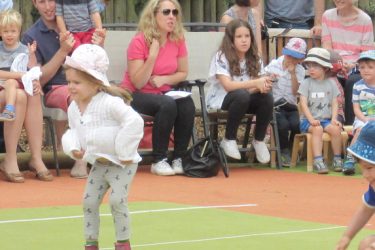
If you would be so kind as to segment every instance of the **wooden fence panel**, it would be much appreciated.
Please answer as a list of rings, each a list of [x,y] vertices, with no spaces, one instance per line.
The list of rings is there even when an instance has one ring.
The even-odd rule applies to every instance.
[[[235,0],[179,0],[183,10],[184,22],[218,22],[220,19],[222,14],[228,7],[229,3],[233,3]],[[144,0],[112,0],[103,14],[103,23],[113,24],[111,23],[135,23],[138,21],[139,13],[139,9],[148,1]],[[27,29],[33,22],[33,14],[37,13],[33,8],[32,0],[14,0],[14,8],[20,11],[24,19],[23,24],[24,29]],[[358,0],[358,6],[369,14],[375,23],[375,0]],[[326,9],[335,7],[332,0],[325,0]]]

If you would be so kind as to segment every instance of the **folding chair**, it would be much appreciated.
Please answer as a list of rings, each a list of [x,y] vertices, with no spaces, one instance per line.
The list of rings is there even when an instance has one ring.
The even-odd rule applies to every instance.
[[[203,124],[208,124],[214,141],[218,141],[218,125],[226,125],[227,115],[227,111],[221,110],[214,110],[213,112],[207,111],[206,107],[204,86],[207,81],[202,79],[196,81],[199,88],[199,93],[201,101],[201,105],[202,113],[206,113],[207,118],[203,120]],[[275,113],[273,111],[273,118],[270,124],[271,126],[271,144],[269,149],[271,152],[271,165],[272,167],[276,166],[276,168],[281,169],[281,163],[280,159],[281,155],[280,150],[278,133]],[[246,114],[243,119],[241,124],[245,124],[246,126],[242,146],[239,150],[241,154],[241,162],[247,162],[248,158],[245,153],[252,151],[252,147],[248,147],[250,137],[250,133],[253,122],[253,118],[256,116],[252,114]],[[226,157],[223,153],[225,160],[226,162]]]
[[[53,120],[67,120],[67,114],[63,110],[56,108],[49,108],[44,105],[44,100],[42,100],[43,117],[44,125],[45,123],[47,129],[45,130],[49,132],[47,136],[50,140],[52,147],[53,151],[53,155],[56,172],[56,175],[59,176],[60,174],[60,169],[59,165],[57,149],[56,136],[56,132]]]
[[[195,80],[195,82],[192,86],[197,86],[199,90],[199,96],[201,107],[201,115],[203,122],[204,136],[206,137],[204,138],[209,137],[211,142],[215,149],[218,153],[223,172],[224,172],[225,177],[229,177],[229,168],[227,163],[227,159],[225,154],[221,147],[220,147],[216,137],[211,135],[209,127],[209,118],[208,113],[206,107],[205,99],[204,86],[206,82],[206,80],[198,79],[199,80]]]

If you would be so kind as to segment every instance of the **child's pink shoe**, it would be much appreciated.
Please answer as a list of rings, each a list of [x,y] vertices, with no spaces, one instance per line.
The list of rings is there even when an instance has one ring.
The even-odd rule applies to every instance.
[[[130,242],[120,243],[116,242],[115,245],[115,250],[131,250]]]
[[[96,245],[85,245],[85,250],[99,250],[98,246]]]

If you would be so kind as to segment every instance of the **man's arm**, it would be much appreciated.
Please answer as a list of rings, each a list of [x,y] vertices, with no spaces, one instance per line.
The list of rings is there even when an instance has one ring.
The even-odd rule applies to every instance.
[[[66,57],[70,52],[72,49],[75,42],[73,36],[69,33],[71,32],[67,32],[65,33],[61,33],[60,36],[60,47],[59,49],[51,59],[49,62],[42,66],[42,71],[43,73],[41,79],[40,77],[40,82],[43,87],[49,80],[53,78],[59,69],[60,67],[64,62]]]
[[[311,30],[312,34],[315,36],[320,36],[321,34],[322,16],[325,9],[325,1],[323,0],[314,0],[314,14],[315,12],[314,21],[314,26]]]

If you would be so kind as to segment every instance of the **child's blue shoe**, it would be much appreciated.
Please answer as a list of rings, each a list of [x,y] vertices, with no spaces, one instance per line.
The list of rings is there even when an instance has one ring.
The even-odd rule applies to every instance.
[[[344,175],[354,175],[355,173],[355,161],[352,157],[348,157],[344,163],[343,167],[343,171],[342,171]]]

